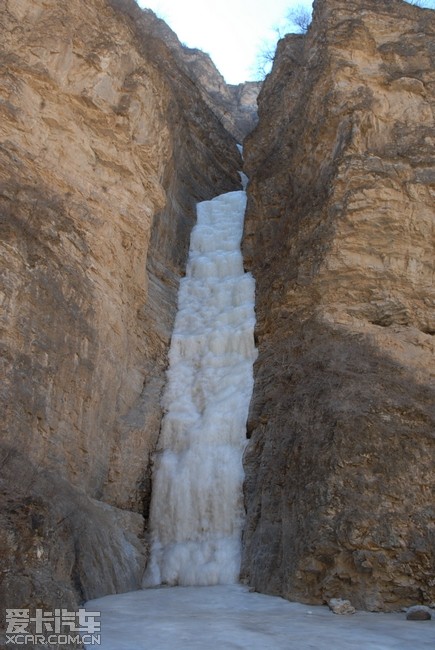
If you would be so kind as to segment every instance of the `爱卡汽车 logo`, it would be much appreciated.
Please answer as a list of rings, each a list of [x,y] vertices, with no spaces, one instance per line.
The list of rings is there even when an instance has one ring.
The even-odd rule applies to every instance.
[[[100,620],[101,612],[89,611],[81,608],[77,611],[69,611],[65,609],[56,609],[52,612],[37,608],[33,613],[30,609],[6,609],[6,644],[15,645],[25,645],[30,643],[48,645],[52,644],[67,645],[80,645],[84,643],[88,645],[100,645],[101,641],[100,631],[101,625]]]

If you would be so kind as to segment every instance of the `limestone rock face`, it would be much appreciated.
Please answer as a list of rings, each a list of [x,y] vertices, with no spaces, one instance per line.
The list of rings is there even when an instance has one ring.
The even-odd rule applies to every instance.
[[[1,395],[2,429],[2,515],[0,554],[3,563],[1,607],[23,607],[32,603],[49,608],[72,605],[76,600],[138,587],[147,555],[142,538],[150,494],[150,458],[158,433],[161,413],[159,402],[175,308],[178,280],[184,268],[196,202],[239,187],[240,160],[234,139],[227,133],[163,40],[156,34],[147,12],[142,12],[132,0],[5,0],[0,9],[0,206],[2,218],[2,353],[4,382]]]
[[[237,140],[241,144],[246,136],[253,130],[258,121],[257,106],[257,98],[263,82],[248,81],[235,85],[227,84],[208,54],[200,50],[182,45],[176,35],[163,20],[159,19],[151,10],[145,10],[156,34],[165,42],[180,65],[197,86],[205,102],[217,116],[224,126]]]
[[[186,67],[186,71],[195,78],[201,89],[204,99],[219,118],[226,129],[242,144],[246,136],[254,129],[258,122],[257,99],[263,82],[255,81],[247,81],[236,85],[227,84],[208,55],[200,50],[192,49],[183,47],[181,55]]]
[[[435,416],[434,368],[435,298],[434,292],[435,142],[435,14],[396,0],[316,0],[313,24],[306,36],[290,36],[281,41],[274,67],[260,94],[259,126],[245,143],[246,171],[250,179],[244,255],[257,281],[257,337],[259,349],[249,427],[251,438],[245,457],[247,522],[244,537],[243,578],[258,590],[312,603],[328,602],[332,598],[348,598],[358,608],[387,611],[405,605],[434,602],[434,444]]]

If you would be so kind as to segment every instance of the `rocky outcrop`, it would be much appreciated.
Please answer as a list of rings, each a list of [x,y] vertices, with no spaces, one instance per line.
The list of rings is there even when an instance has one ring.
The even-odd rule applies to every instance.
[[[246,166],[250,179],[245,244],[246,261],[256,277],[259,354],[249,426],[251,438],[245,455],[247,522],[244,538],[243,578],[258,590],[312,603],[328,602],[332,598],[348,598],[355,607],[386,611],[410,604],[434,602],[434,394],[434,338],[435,328],[434,261],[435,132],[433,119],[435,104],[435,14],[396,0],[316,0],[313,23],[306,37],[290,36],[280,42],[276,61],[260,95],[259,126],[245,144]]]
[[[227,84],[208,54],[200,50],[182,45],[176,35],[163,20],[159,19],[151,10],[145,10],[156,34],[166,43],[179,64],[196,84],[204,100],[226,128],[237,140],[241,145],[245,138],[254,128],[258,122],[257,105],[257,99],[262,83],[258,81],[248,81],[235,85]]]
[[[60,3],[56,0],[5,1],[1,6],[0,129],[0,197],[2,220],[2,353],[3,362],[1,463],[2,513],[0,544],[2,567],[1,608],[39,606],[48,609],[74,606],[79,599],[138,587],[147,555],[143,537],[150,492],[150,456],[158,434],[161,413],[159,402],[175,308],[178,280],[183,271],[196,202],[239,187],[240,158],[235,142],[203,100],[194,83],[153,28],[147,12],[142,12],[132,0],[81,0]]]
[[[235,85],[226,83],[223,77],[216,68],[209,55],[200,50],[183,47],[180,55],[186,66],[186,70],[196,81],[202,91],[203,98],[220,120],[226,129],[242,144],[246,136],[254,129],[258,122],[257,101],[262,82],[258,81],[248,81]]]
[[[2,407],[0,551],[0,607],[74,608],[80,600],[138,587],[147,556],[146,526],[150,493],[150,458],[160,426],[160,397],[175,309],[178,280],[184,269],[195,202],[238,187],[240,160],[231,132],[240,141],[255,122],[256,85],[227,86],[205,54],[187,48],[149,11],[142,12],[133,0],[5,1],[1,7],[0,126],[0,200],[2,219]],[[243,578],[258,590],[316,603],[347,599],[355,606],[374,610],[435,601],[433,578],[434,354],[435,311],[434,274],[434,14],[395,0],[316,0],[313,24],[307,36],[289,36],[280,43],[277,59],[260,95],[260,124],[245,146],[250,184],[245,243],[246,262],[256,275],[259,355],[245,461],[247,521],[244,537]]]

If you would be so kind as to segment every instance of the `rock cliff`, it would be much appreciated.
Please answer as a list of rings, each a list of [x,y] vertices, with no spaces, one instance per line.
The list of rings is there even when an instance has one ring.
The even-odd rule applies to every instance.
[[[246,81],[237,85],[227,84],[208,54],[198,49],[188,47],[180,43],[179,39],[163,20],[159,19],[151,10],[145,10],[156,34],[167,44],[174,56],[190,78],[195,82],[204,100],[221,121],[224,126],[237,140],[241,144],[246,136],[253,130],[258,121],[257,108],[257,98],[263,82]]]
[[[185,64],[186,70],[198,83],[205,101],[219,118],[226,129],[237,139],[238,143],[242,144],[246,136],[254,129],[258,122],[257,105],[257,99],[262,83],[258,81],[247,81],[237,85],[227,84],[214,65],[208,54],[196,49],[183,47],[181,57]]]
[[[79,600],[138,587],[147,556],[146,527],[150,494],[150,458],[160,426],[160,400],[179,278],[183,273],[196,202],[239,187],[240,158],[235,144],[255,123],[256,84],[227,87],[207,55],[181,46],[176,36],[150,11],[141,11],[133,0],[5,0],[0,9],[0,195],[2,239],[2,407],[0,550],[0,607],[74,608]],[[244,145],[250,183],[244,247],[246,263],[256,276],[259,355],[249,422],[250,441],[245,455],[247,518],[242,575],[255,589],[317,604],[335,597],[350,599],[355,606],[375,610],[434,601],[434,347],[435,317],[434,272],[435,14],[396,0],[316,0],[313,24],[306,36],[289,36],[280,42],[274,67],[260,93],[260,123]]]
[[[334,597],[349,598],[356,607],[377,610],[397,609],[409,603],[434,603],[434,442],[435,420],[434,368],[435,297],[434,293],[435,139],[435,14],[397,0],[316,0],[313,24],[306,36],[289,36],[280,42],[274,66],[260,93],[259,126],[245,143],[246,171],[251,180],[245,235],[245,257],[256,278],[259,356],[249,426],[250,440],[245,457],[247,522],[244,538],[243,577],[257,590],[318,604]]]
[[[2,219],[2,356],[5,381],[2,388],[1,499],[0,552],[2,575],[0,607],[75,607],[77,600],[138,587],[147,557],[143,536],[150,493],[150,455],[157,437],[161,415],[159,402],[175,308],[178,280],[183,271],[196,202],[239,187],[240,157],[235,143],[205,102],[195,83],[154,28],[154,21],[131,0],[19,0],[5,0],[1,7],[0,120],[0,199]]]

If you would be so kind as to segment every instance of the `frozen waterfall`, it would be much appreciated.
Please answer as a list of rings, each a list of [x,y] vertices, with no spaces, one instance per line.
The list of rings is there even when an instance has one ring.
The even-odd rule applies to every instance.
[[[253,365],[256,355],[253,334],[255,320],[254,309],[254,280],[250,274],[244,272],[240,247],[246,203],[245,191],[235,191],[198,204],[198,221],[192,232],[186,275],[181,281],[178,298],[178,308],[169,355],[169,367],[163,405],[165,413],[155,460],[150,521],[151,525],[151,555],[143,586],[168,585],[211,585],[236,583],[239,575],[243,518],[242,483],[243,479],[242,456],[246,441],[246,423],[253,386]]]

